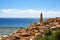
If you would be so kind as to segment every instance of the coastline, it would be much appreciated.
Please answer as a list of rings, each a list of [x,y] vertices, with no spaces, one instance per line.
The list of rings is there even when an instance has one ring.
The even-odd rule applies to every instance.
[[[0,27],[0,36],[8,35],[9,34],[20,28],[21,27]]]
[[[33,26],[32,22],[30,22],[30,24],[28,28],[22,28],[20,29],[20,27],[0,27],[1,28],[4,28],[0,30],[3,30],[4,29],[4,32],[3,33],[4,35],[3,35],[3,38],[0,38],[5,40],[4,38],[6,38],[6,39],[11,39],[12,38],[12,39],[17,39],[18,38],[20,39],[23,40],[23,37],[24,39],[31,39],[34,40],[37,39],[39,36],[45,37],[45,34],[44,34],[49,29],[52,30],[52,34],[55,30],[52,30],[52,29],[55,29],[58,28],[58,26],[60,26],[59,22],[58,21],[60,21],[60,18],[50,18],[44,22],[41,16],[40,23],[37,22],[37,23],[35,22]],[[53,24],[52,26],[51,24]],[[5,30],[7,30],[5,31]],[[7,34],[7,33],[9,33]],[[14,35],[12,36],[12,35]],[[16,37],[18,37],[16,38]],[[8,32],[7,31],[8,31]],[[10,32],[11,31],[11,32]],[[10,33],[9,32],[10,32]],[[43,34],[42,34],[43,33]],[[10,36],[11,36],[11,37]],[[13,38],[12,37],[13,37]]]

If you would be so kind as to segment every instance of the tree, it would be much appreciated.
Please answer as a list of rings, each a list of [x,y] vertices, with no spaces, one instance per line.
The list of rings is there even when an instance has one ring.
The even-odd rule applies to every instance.
[[[46,35],[51,35],[52,33],[50,29],[48,29],[47,31],[46,29],[45,35],[48,36]]]
[[[54,36],[55,40],[60,40],[60,29],[58,29],[54,34]]]

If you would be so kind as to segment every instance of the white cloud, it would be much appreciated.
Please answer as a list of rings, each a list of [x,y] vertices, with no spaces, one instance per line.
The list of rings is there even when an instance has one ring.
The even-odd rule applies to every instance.
[[[13,8],[14,9],[1,9],[0,12],[0,18],[3,18],[1,17],[6,18],[39,18],[40,16],[41,11],[43,14],[44,19],[45,18],[54,17],[60,17],[60,12],[52,11],[45,11],[41,10],[29,9],[22,10]]]
[[[2,11],[8,13],[16,11],[16,9],[2,9]]]

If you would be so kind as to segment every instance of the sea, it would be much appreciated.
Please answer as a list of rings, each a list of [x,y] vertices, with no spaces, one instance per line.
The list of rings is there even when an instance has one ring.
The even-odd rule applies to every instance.
[[[29,27],[31,21],[32,23],[36,22],[39,22],[40,19],[38,18],[0,18],[0,36],[8,35],[9,34],[13,32],[19,28],[22,28]],[[44,21],[48,19],[47,18],[43,18]]]

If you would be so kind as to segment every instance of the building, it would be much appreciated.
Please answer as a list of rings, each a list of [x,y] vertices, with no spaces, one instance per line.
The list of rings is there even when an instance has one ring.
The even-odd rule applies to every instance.
[[[40,25],[43,25],[43,15],[41,11],[40,18]]]

